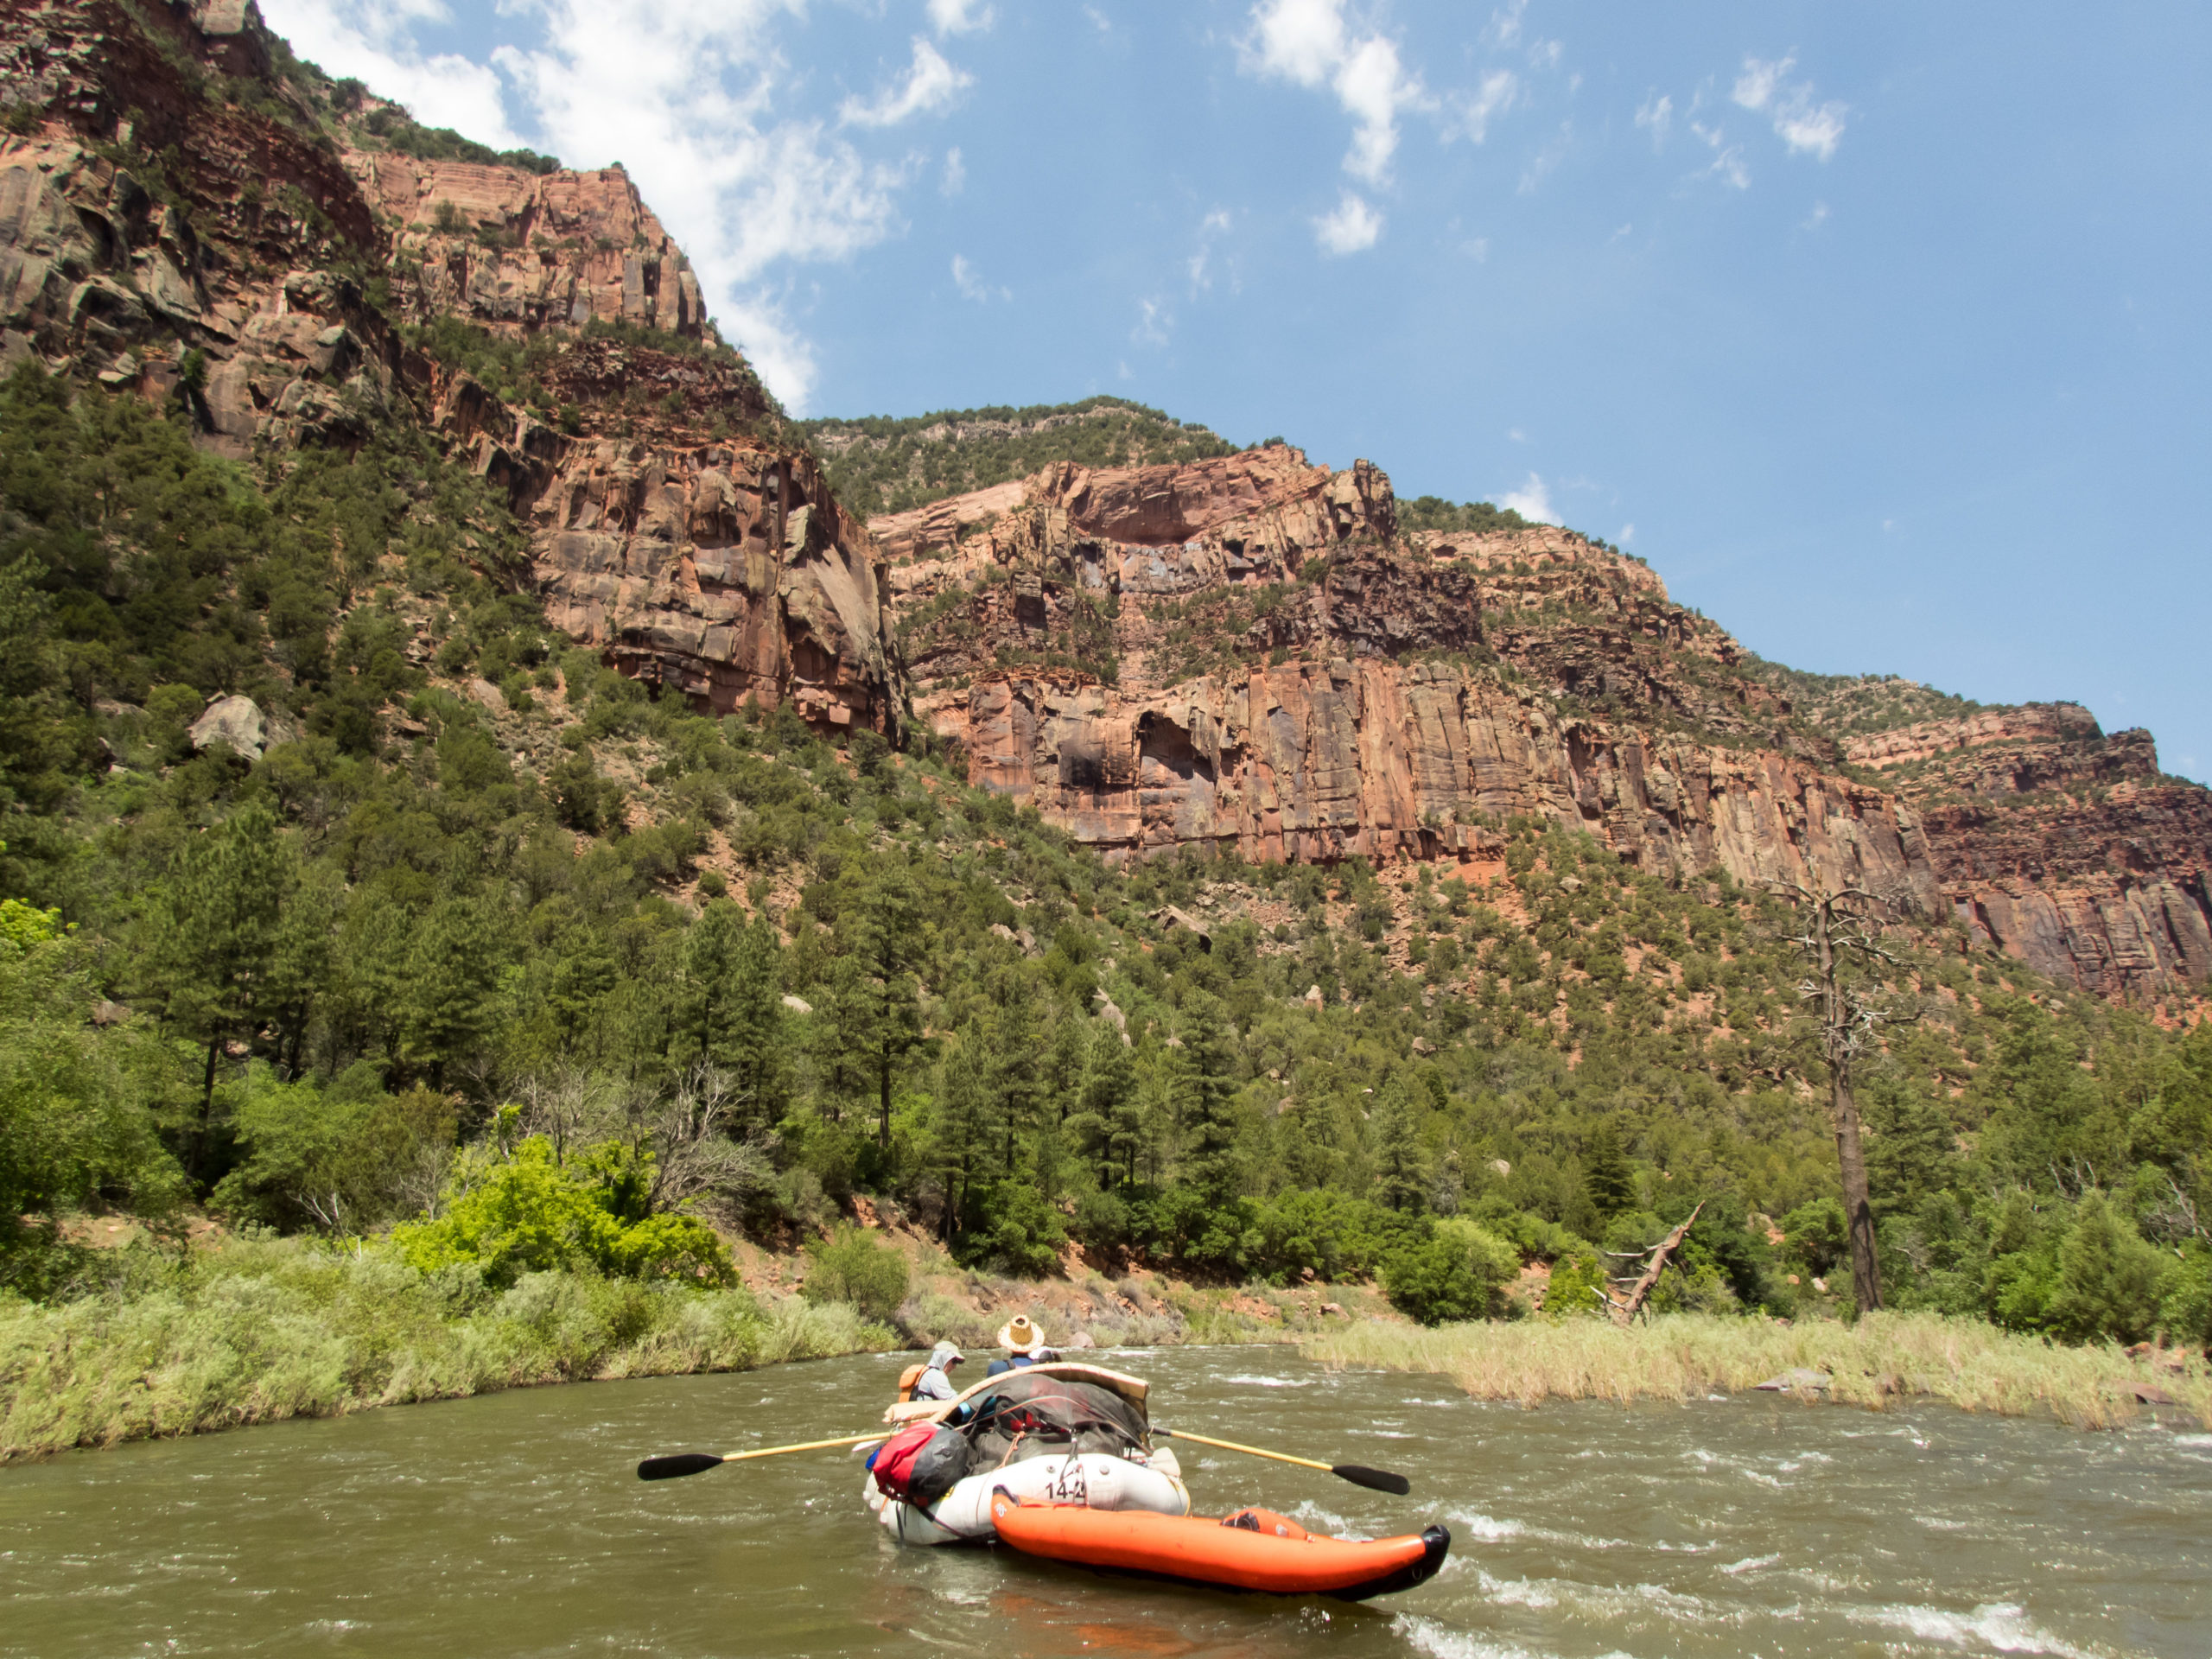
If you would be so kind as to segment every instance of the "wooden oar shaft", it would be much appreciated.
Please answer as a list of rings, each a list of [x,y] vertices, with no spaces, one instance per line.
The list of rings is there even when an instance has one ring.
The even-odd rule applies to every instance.
[[[869,1433],[742,1451],[722,1454],[722,1462],[734,1462],[785,1453],[853,1446],[888,1438],[888,1431],[878,1430]]]
[[[1163,1428],[1156,1431],[1168,1438],[1185,1440],[1217,1447],[1333,1473],[1333,1466],[1327,1463],[1198,1434],[1185,1430]]]

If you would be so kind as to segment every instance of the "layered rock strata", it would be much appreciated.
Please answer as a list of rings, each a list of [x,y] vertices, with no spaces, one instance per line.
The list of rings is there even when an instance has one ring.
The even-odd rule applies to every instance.
[[[1986,710],[1962,720],[1930,721],[1845,740],[1847,753],[1919,807],[1935,869],[1948,906],[1974,929],[2043,973],[2108,995],[2151,995],[2203,982],[2212,973],[2212,791],[2160,774],[2152,734],[2138,729],[2106,735],[2086,709],[2063,703]]]
[[[715,707],[787,700],[822,726],[894,729],[901,704],[877,556],[864,528],[838,509],[810,456],[778,440],[771,405],[744,360],[715,340],[690,265],[620,170],[547,173],[428,161],[334,143],[315,112],[269,69],[275,57],[251,5],[0,2],[0,61],[14,108],[39,115],[29,134],[0,133],[0,353],[159,400],[188,398],[208,447],[241,459],[298,444],[360,445],[380,420],[427,420],[506,492],[531,532],[534,572],[555,620],[619,666]],[[543,407],[520,409],[403,340],[403,326],[447,318],[538,346],[530,367]],[[218,77],[260,77],[252,97],[223,102]]]

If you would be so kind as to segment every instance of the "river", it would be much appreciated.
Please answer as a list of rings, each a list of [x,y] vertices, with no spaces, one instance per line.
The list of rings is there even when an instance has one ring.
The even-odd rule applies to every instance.
[[[1455,1539],[1446,1571],[1420,1590],[1362,1607],[1269,1600],[1105,1579],[987,1549],[898,1549],[861,1507],[859,1465],[836,1451],[772,1459],[647,1485],[631,1474],[639,1455],[823,1437],[869,1427],[906,1357],[845,1359],[751,1373],[538,1389],[87,1453],[0,1471],[0,1653],[16,1655],[735,1656],[966,1653],[996,1656],[1548,1656],[1554,1658],[2021,1654],[2203,1656],[2212,1653],[2212,1435],[2153,1427],[2095,1434],[1921,1405],[1878,1414],[1755,1395],[1675,1407],[1555,1404],[1531,1412],[1465,1400],[1436,1378],[1327,1371],[1280,1349],[1193,1349],[1115,1354],[1109,1363],[1152,1378],[1159,1422],[1409,1473],[1414,1496],[1394,1499],[1305,1471],[1180,1447],[1199,1513],[1263,1502],[1319,1529],[1381,1536],[1442,1520]]]

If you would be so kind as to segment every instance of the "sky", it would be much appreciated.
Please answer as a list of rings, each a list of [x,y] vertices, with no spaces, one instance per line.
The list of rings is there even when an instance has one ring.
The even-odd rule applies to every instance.
[[[2212,779],[2210,309],[2212,8],[2184,4],[1602,3],[1598,0],[261,0],[267,18],[305,56],[485,143],[537,147],[581,168],[621,162],[699,270],[715,317],[794,413],[859,416],[1122,395],[1248,442],[1281,435],[1335,467],[1372,459],[1402,494],[1493,500],[1622,545],[1762,657],[1821,673],[1890,672],[1987,702],[2081,701],[2111,730],[2148,726],[2169,772]]]

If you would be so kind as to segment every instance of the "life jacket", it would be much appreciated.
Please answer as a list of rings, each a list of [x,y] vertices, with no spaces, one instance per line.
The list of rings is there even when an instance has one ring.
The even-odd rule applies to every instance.
[[[916,1423],[900,1430],[880,1446],[868,1462],[875,1484],[889,1498],[925,1509],[938,1503],[968,1471],[972,1449],[965,1436],[936,1423]]]
[[[897,1400],[900,1402],[908,1402],[915,1399],[915,1388],[921,1377],[929,1368],[926,1363],[911,1365],[901,1372],[898,1383]]]

